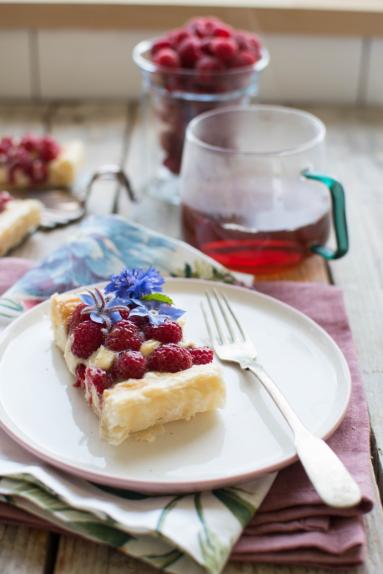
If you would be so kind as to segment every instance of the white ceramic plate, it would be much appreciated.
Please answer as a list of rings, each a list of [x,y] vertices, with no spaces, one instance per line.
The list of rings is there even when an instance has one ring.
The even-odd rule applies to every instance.
[[[288,465],[296,456],[289,428],[259,383],[250,375],[233,366],[222,365],[227,391],[226,407],[215,413],[197,415],[192,421],[166,424],[166,431],[151,444],[128,439],[121,447],[111,447],[98,437],[98,420],[88,407],[78,389],[72,386],[73,380],[66,368],[61,352],[54,346],[49,317],[49,302],[45,302],[15,321],[3,334],[0,340],[0,424],[19,443],[42,459],[71,473],[104,484],[155,493],[188,491],[215,487],[247,480],[268,471]],[[331,338],[310,319],[290,307],[262,294],[250,290],[221,284],[219,288],[227,295],[257,347],[260,360],[275,380],[307,427],[322,437],[330,436],[342,419],[349,401],[351,385],[349,370],[343,355]],[[204,291],[212,287],[211,282],[187,279],[169,279],[166,283],[166,292],[173,297],[178,306],[187,310],[186,336],[199,343],[207,343],[200,307]]]

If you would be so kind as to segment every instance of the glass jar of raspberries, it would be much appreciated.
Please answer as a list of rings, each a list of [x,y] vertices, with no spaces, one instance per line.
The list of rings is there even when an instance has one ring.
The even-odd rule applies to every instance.
[[[168,32],[165,36],[140,42],[133,50],[133,59],[142,72],[145,93],[148,97],[143,100],[145,112],[146,135],[152,134],[155,125],[155,136],[145,140],[145,155],[148,163],[146,187],[150,194],[173,203],[179,203],[178,176],[180,171],[186,127],[193,118],[204,112],[226,105],[248,104],[250,98],[257,93],[260,72],[268,65],[269,55],[266,49],[262,46],[258,36],[252,33],[234,29],[217,18],[205,17],[193,19],[182,27]]]

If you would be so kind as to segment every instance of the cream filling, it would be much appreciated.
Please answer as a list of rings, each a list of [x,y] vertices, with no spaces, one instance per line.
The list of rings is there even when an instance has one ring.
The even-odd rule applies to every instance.
[[[73,375],[75,375],[77,366],[81,364],[88,366],[96,367],[105,370],[109,370],[113,363],[116,354],[103,346],[100,347],[86,359],[80,358],[73,354],[71,348],[73,340],[73,335],[70,335],[67,339],[64,350],[64,357],[67,364],[68,368]]]
[[[89,357],[88,362],[89,366],[92,366],[108,371],[112,366],[116,353],[112,351],[101,345],[97,351],[96,351]]]
[[[64,353],[64,358],[71,374],[75,375],[76,369],[79,364],[88,364],[85,360],[80,358],[76,356],[72,353],[71,348],[73,340],[73,336],[71,334],[67,339],[65,346]]]
[[[150,339],[141,344],[140,351],[144,357],[148,357],[154,350],[158,348],[161,344],[160,342],[154,339]]]

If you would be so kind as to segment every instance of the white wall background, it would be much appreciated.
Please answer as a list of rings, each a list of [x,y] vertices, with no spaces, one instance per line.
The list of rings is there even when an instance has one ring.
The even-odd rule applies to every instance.
[[[115,31],[46,30],[36,31],[25,30],[9,31],[0,30],[0,100],[51,99],[124,99],[137,97],[140,92],[140,76],[131,59],[131,51],[136,42],[154,35],[149,29],[141,32]],[[271,54],[271,64],[262,77],[260,97],[265,101],[292,103],[296,102],[362,104],[383,105],[383,40],[358,37],[343,38],[318,36],[266,35],[263,39]]]

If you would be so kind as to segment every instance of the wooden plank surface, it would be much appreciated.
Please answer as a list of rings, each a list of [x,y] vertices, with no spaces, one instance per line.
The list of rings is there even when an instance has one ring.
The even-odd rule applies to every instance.
[[[35,104],[26,104],[12,105],[0,104],[0,135],[10,135],[15,137],[19,137],[28,132],[40,134],[46,131],[49,121],[50,109],[50,105]]]
[[[61,541],[57,558],[56,566],[54,574],[158,574],[158,570],[147,565],[137,560],[128,557],[110,548],[75,538],[65,537],[61,537]]]
[[[9,526],[0,524],[0,572],[4,574],[46,574],[45,567],[48,557],[48,544],[50,535],[46,532],[39,531],[24,527]]]
[[[349,199],[349,214],[352,248],[350,256],[333,264],[330,269],[335,283],[343,287],[363,372],[377,446],[383,448],[382,401],[383,369],[381,315],[383,311],[382,283],[383,266],[380,254],[382,244],[383,198],[381,187],[381,171],[383,163],[383,110],[341,110],[337,108],[311,108],[313,112],[320,116],[329,127],[328,135],[331,170],[337,172],[347,188]],[[0,108],[0,129],[19,133],[25,124],[41,131],[48,127],[60,140],[79,137],[87,143],[87,169],[93,169],[101,163],[112,161],[124,166],[133,174],[139,174],[143,147],[140,141],[140,122],[128,106],[55,106],[27,109]],[[105,547],[65,536],[61,537],[54,574],[113,574],[122,571],[132,574],[151,574],[157,571]],[[176,207],[171,207],[145,196],[138,206],[126,206],[127,213],[136,220],[157,230],[177,237],[180,233]],[[377,495],[374,511],[367,517],[369,548],[366,566],[353,571],[358,574],[377,574],[383,571],[383,512]],[[37,234],[17,250],[14,254],[35,258],[42,257],[72,234],[75,228],[69,228],[47,234]],[[325,574],[325,570],[229,563],[224,574]],[[319,258],[311,258],[300,267],[277,277],[292,280],[329,282],[327,268]],[[105,210],[106,192],[102,186],[94,208]],[[9,537],[0,540],[0,571],[3,571],[2,547],[7,548]],[[19,560],[16,547],[8,551],[10,563]],[[33,570],[34,566],[40,560],[38,551],[31,559],[31,573],[44,570]],[[25,572],[18,565],[6,573]],[[382,461],[375,453],[375,463],[379,469]],[[16,528],[14,538],[22,536]]]

